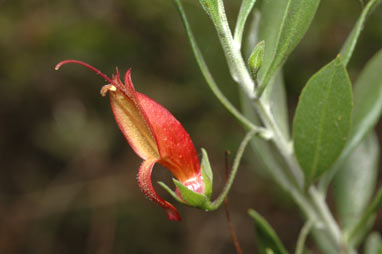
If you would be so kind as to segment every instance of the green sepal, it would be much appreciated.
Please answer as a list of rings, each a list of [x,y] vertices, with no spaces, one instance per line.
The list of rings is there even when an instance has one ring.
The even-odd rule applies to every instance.
[[[172,189],[171,191],[171,188],[167,186],[164,182],[158,181],[158,184],[166,190],[174,199],[183,204],[184,204],[184,201],[181,199],[179,197]]]
[[[207,196],[195,192],[191,190],[177,180],[173,178],[174,183],[178,189],[180,194],[183,199],[183,203],[188,205],[194,207],[206,210],[209,208],[210,201]]]
[[[382,1],[374,0],[370,0],[367,4],[363,9],[361,14],[358,20],[350,34],[348,36],[340,52],[340,54],[346,67],[354,51],[356,45],[360,36],[361,32],[363,29],[368,16],[373,12],[377,5],[382,3]]]
[[[264,57],[265,41],[263,40],[258,43],[253,50],[248,60],[248,64],[252,75],[252,77],[255,81],[257,79],[257,75],[262,65]]]
[[[203,147],[202,150],[202,155],[201,170],[204,183],[205,190],[204,193],[209,199],[211,195],[212,194],[213,178],[213,174],[209,160],[208,155],[205,149]]]

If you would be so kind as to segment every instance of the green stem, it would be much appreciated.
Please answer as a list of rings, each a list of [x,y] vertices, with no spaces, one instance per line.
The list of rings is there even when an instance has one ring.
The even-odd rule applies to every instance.
[[[244,61],[241,54],[240,50],[241,46],[233,39],[232,35],[227,19],[225,12],[224,6],[222,0],[201,0],[202,5],[203,7],[209,15],[214,24],[218,34],[224,53],[226,57],[229,69],[232,77],[240,86],[244,90],[246,94],[249,98],[255,98],[254,87],[254,83],[247,69]]]
[[[301,169],[294,155],[293,149],[292,142],[287,140],[287,139],[283,134],[281,130],[276,122],[272,113],[269,105],[262,100],[254,100],[253,104],[261,119],[267,128],[272,131],[272,139],[274,143],[284,158],[289,167],[290,172],[294,176],[293,180],[297,183],[298,188],[303,189],[304,187],[304,177]]]
[[[252,129],[252,131],[248,132],[242,141],[239,147],[234,160],[231,172],[223,190],[216,200],[212,202],[209,208],[209,210],[215,210],[220,207],[220,206],[223,202],[231,188],[235,178],[244,152],[249,142],[252,138],[255,133]]]
[[[321,222],[330,236],[330,237],[335,247],[336,245],[339,250],[339,246],[343,245],[342,244],[342,234],[327,205],[324,196],[313,186],[312,185],[309,189],[309,194],[311,198],[313,205],[317,210],[318,215],[319,214]]]

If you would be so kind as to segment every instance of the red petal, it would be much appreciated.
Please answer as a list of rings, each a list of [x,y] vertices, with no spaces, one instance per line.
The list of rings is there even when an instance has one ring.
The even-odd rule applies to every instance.
[[[157,160],[145,160],[141,165],[139,169],[138,176],[138,183],[140,187],[146,196],[152,201],[156,203],[166,210],[168,215],[169,220],[179,221],[182,219],[181,218],[177,210],[173,205],[168,202],[164,200],[157,194],[152,185],[151,179],[151,175],[152,169]]]
[[[190,137],[181,124],[168,110],[148,97],[140,93],[137,93],[137,97],[142,108],[152,128],[154,136],[156,140],[161,160],[158,162],[169,169],[179,181],[183,182],[200,174],[200,166],[196,151],[192,141]]]
[[[143,112],[143,114],[151,129],[157,144],[160,156],[159,163],[168,168],[179,181],[184,182],[192,178],[201,176],[200,165],[194,145],[190,137],[181,124],[170,112],[161,105],[145,95],[135,91],[130,75],[130,69],[125,76],[125,83],[126,91],[138,102],[138,106]]]

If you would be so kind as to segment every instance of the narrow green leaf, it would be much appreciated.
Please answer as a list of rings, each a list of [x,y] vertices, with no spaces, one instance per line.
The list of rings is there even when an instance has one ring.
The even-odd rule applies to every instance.
[[[243,33],[245,24],[248,17],[256,1],[257,0],[242,0],[242,2],[238,16],[235,29],[234,35],[234,39],[237,43],[237,45],[241,46]]]
[[[375,219],[377,209],[381,208],[382,206],[382,187],[379,187],[379,189],[375,196],[369,205],[366,209],[364,209],[362,217],[358,220],[357,224],[356,224],[350,229],[349,230],[347,235],[348,237],[348,241],[352,243],[356,243],[359,241],[360,237],[364,235],[365,231],[365,227],[366,225],[366,229],[369,224],[368,222]]]
[[[268,88],[263,95],[262,99],[267,102],[270,107],[271,112],[283,135],[289,141],[290,136],[288,109],[287,103],[286,92],[283,73],[280,69],[271,83]]]
[[[279,31],[274,49],[272,44],[265,40],[267,47],[272,47],[267,51],[271,53],[266,54],[269,58],[269,54],[271,54],[271,60],[265,61],[264,65],[265,69],[257,92],[257,96],[260,97],[262,93],[274,75],[275,73],[284,62],[300,41],[309,27],[318,7],[320,0],[287,0],[282,1],[263,1],[267,4],[266,2],[276,2],[269,5],[275,6],[272,17],[277,19],[277,13],[283,12],[282,15],[282,20],[278,27],[271,27],[271,29],[277,29]],[[276,22],[271,22],[272,25],[277,24]],[[280,2],[282,3],[278,6],[276,4]]]
[[[357,231],[357,232],[352,238],[350,243],[348,244],[353,246],[356,248],[363,242],[366,235],[368,234],[375,224],[376,218],[377,217],[376,213],[372,213],[368,218],[363,224]]]
[[[259,253],[262,254],[274,253],[281,254],[286,254],[287,251],[278,237],[276,233],[266,220],[258,213],[255,210],[251,209],[248,212],[250,216],[254,221],[255,225],[255,230],[257,238],[257,242],[259,247]]]
[[[321,175],[331,166],[338,157],[342,150],[346,142],[351,126],[352,102],[352,95],[351,84],[348,76],[340,57],[337,58],[325,66],[315,74],[308,82],[302,92],[296,111],[293,128],[293,137],[296,156],[305,173],[306,179],[308,184]]]
[[[382,238],[380,233],[378,232],[372,232],[368,237],[365,244],[365,248],[364,253],[367,254],[382,254]]]
[[[380,74],[382,70],[382,50],[381,50],[373,56],[361,73],[354,87],[354,102],[353,121],[350,135],[343,151],[340,156],[340,157],[330,170],[329,174],[323,178],[320,184],[320,188],[324,191],[329,183],[338,170],[340,165],[343,161],[348,159],[349,155],[357,146],[361,141],[375,126],[382,113],[382,79]]]
[[[349,156],[347,160],[341,165],[339,171],[336,175],[334,183],[334,191],[338,217],[344,230],[347,230],[356,224],[361,218],[362,213],[369,202],[375,189],[378,172],[378,164],[380,151],[378,138],[374,132],[371,132]]]
[[[262,13],[261,15],[260,11],[256,8],[255,7],[250,18],[250,20],[248,28],[248,32],[244,42],[243,49],[243,55],[244,59],[248,59],[253,49],[259,41],[258,40],[259,28],[260,22],[263,18]]]
[[[382,78],[381,74],[382,70],[382,50],[380,50],[368,63],[362,72],[355,85],[354,90],[354,101],[353,124],[350,137],[344,150],[344,154],[348,153],[357,146],[360,142],[376,124],[382,113]]]
[[[367,16],[374,10],[376,6],[382,2],[382,1],[378,0],[370,0],[365,7],[357,21],[357,22],[352,31],[349,35],[344,44],[340,52],[340,54],[343,60],[345,66],[347,65],[352,55],[357,42],[365,23]]]
[[[263,1],[261,7],[260,11],[261,15],[260,22],[258,28],[258,39],[250,48],[251,51],[258,41],[264,40],[266,44],[264,55],[263,68],[259,73],[259,77],[263,78],[266,71],[271,63],[276,50],[277,44],[278,39],[283,20],[284,14],[287,7],[288,1],[284,0],[274,0],[270,1]]]

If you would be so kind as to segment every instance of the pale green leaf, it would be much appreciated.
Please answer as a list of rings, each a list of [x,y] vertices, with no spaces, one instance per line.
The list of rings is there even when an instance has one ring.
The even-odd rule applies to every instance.
[[[258,90],[258,96],[262,94],[263,91],[271,80],[275,73],[284,62],[300,41],[309,27],[314,17],[320,1],[318,0],[275,0],[273,1],[264,1],[265,8],[272,13],[270,18],[276,19],[275,21],[267,20],[268,25],[265,26],[269,29],[263,32],[275,33],[274,30],[278,31],[276,40],[273,39],[275,38],[272,34],[270,42],[264,39],[267,46],[265,54],[264,69],[261,76],[261,81]],[[279,22],[280,16],[282,17],[281,22]]]
[[[242,2],[238,16],[235,29],[234,35],[234,39],[237,43],[237,45],[241,46],[243,33],[245,24],[248,17],[256,1],[257,0],[242,0]]]
[[[382,70],[382,50],[380,50],[368,63],[355,84],[354,91],[354,101],[353,124],[350,137],[345,147],[344,154],[349,153],[367,134],[376,124],[382,113],[382,78],[381,74]]]
[[[354,245],[352,246],[357,247],[364,242],[364,239],[365,237],[375,225],[377,215],[375,214],[377,213],[372,213],[374,214],[370,214],[366,221],[364,221],[362,225],[358,230],[356,234],[352,237],[351,241],[349,241],[349,245]]]
[[[296,156],[305,174],[306,178],[308,184],[321,175],[331,166],[338,157],[346,143],[347,138],[350,131],[351,124],[352,104],[352,95],[351,84],[345,68],[340,58],[340,56],[325,66],[315,74],[308,82],[302,92],[295,114],[293,128],[293,137]]]
[[[283,135],[287,139],[291,138],[290,137],[289,121],[286,91],[285,88],[284,79],[281,69],[276,75],[272,82],[269,86],[269,89],[266,89],[265,93],[261,99],[267,103],[270,107],[271,112]]]
[[[250,209],[248,212],[250,216],[254,221],[258,247],[259,247],[259,253],[262,254],[274,253],[281,254],[286,254],[287,251],[280,240],[276,233],[266,220],[258,213],[254,210]]]
[[[369,202],[375,189],[378,172],[378,164],[380,153],[379,143],[378,138],[374,132],[371,132],[349,156],[347,160],[342,163],[339,171],[336,175],[334,183],[334,191],[338,217],[344,230],[346,230],[355,225],[361,217],[363,211]]]
[[[357,22],[352,31],[349,35],[344,44],[340,52],[343,61],[345,66],[347,65],[352,55],[357,42],[365,23],[367,16],[374,10],[376,6],[382,2],[382,1],[378,0],[370,0],[365,7],[357,21]]]
[[[245,59],[248,59],[253,49],[259,41],[258,42],[258,37],[260,22],[260,20],[263,20],[263,16],[258,9],[255,8],[252,13],[250,20],[249,26],[247,30],[248,30],[247,37],[245,38],[243,50],[243,54]]]
[[[284,0],[274,0],[270,1],[263,1],[261,7],[260,11],[261,15],[260,22],[258,26],[258,38],[256,42],[251,45],[250,51],[259,41],[264,40],[266,45],[264,55],[263,67],[259,74],[260,79],[264,77],[265,72],[270,65],[275,52],[276,51],[277,41],[279,35],[283,20],[284,13],[287,7],[288,1]]]
[[[381,233],[377,232],[372,232],[368,237],[365,244],[365,248],[364,253],[367,254],[382,254],[382,242]]]

